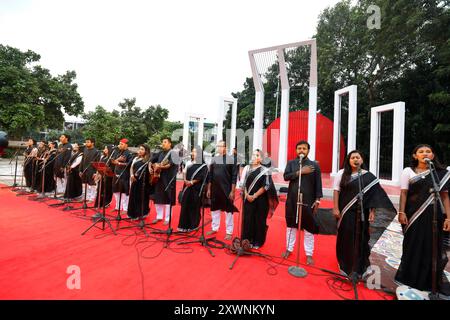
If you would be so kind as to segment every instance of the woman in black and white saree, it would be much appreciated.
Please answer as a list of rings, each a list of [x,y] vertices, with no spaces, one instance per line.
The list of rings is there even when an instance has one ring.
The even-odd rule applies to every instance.
[[[242,173],[240,187],[244,190],[243,195],[242,230],[241,239],[248,239],[253,249],[258,249],[265,243],[268,227],[266,223],[267,217],[271,218],[278,204],[278,197],[271,175],[270,169],[261,165],[262,159],[262,152],[258,149],[253,152],[251,164],[245,167]]]
[[[358,150],[354,150],[347,155],[344,161],[344,169],[340,170],[334,179],[334,188],[333,199],[334,203],[333,214],[338,219],[338,227],[336,249],[337,259],[339,264],[340,272],[348,276],[355,272],[359,277],[363,276],[370,264],[369,258],[370,252],[369,242],[370,238],[369,229],[370,223],[375,220],[375,209],[384,209],[395,212],[395,208],[384,190],[380,185],[378,179],[369,171],[362,169],[364,165],[363,155]],[[363,195],[362,201],[364,216],[364,222],[361,221],[361,208],[359,197],[360,187]],[[357,239],[357,227],[356,218],[358,218],[359,226],[359,236]]]
[[[203,151],[198,145],[191,150],[191,161],[188,161],[183,171],[184,183],[183,189],[180,192],[179,197],[179,201],[181,205],[180,217],[178,227],[178,231],[183,232],[189,232],[197,229],[200,223],[201,217],[202,196],[206,189],[205,179],[206,179],[208,172],[208,168],[204,161]]]
[[[450,231],[450,208],[448,192],[450,176],[450,171],[445,169],[439,162],[431,146],[422,144],[413,149],[411,166],[404,169],[401,178],[401,189],[399,215],[399,221],[402,225],[404,235],[402,260],[395,278],[398,282],[423,291],[432,291],[432,270],[433,234],[432,229],[434,206],[433,195],[430,191],[433,187],[433,180],[427,163],[428,159],[433,162],[436,169],[433,173],[436,181],[439,185],[439,193],[441,197],[443,206],[437,205],[437,270],[436,274],[437,284],[436,289],[443,293],[448,294],[448,283],[442,273],[448,261],[443,245],[443,231]]]

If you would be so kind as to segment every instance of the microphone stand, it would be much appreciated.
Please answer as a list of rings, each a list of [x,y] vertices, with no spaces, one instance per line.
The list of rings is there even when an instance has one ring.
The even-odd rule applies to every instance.
[[[41,174],[41,193],[34,199],[32,200],[39,201],[40,201],[45,198],[45,168],[46,160],[44,156],[43,158],[42,169],[38,169],[38,173],[39,171]]]
[[[64,191],[63,197],[63,201],[62,201],[58,203],[48,205],[51,207],[56,207],[65,205],[71,203],[71,201],[65,198],[64,197],[65,192]],[[73,157],[73,154],[64,165],[62,168],[64,168],[64,173],[67,172],[65,171],[67,166],[71,161]],[[68,151],[67,147],[65,150],[61,152],[56,156],[54,160],[56,160],[57,157],[62,155],[66,153]],[[57,192],[56,193],[57,185],[57,179],[56,177],[55,184],[55,198],[56,200],[56,196]],[[66,185],[66,190],[67,188],[67,183],[68,178],[67,176]]]
[[[23,179],[24,181],[25,169],[24,165],[25,163],[26,157],[25,157],[22,164],[22,169],[21,180],[20,187],[18,187],[14,189],[13,190],[13,191],[18,192],[22,191],[24,188]],[[18,154],[17,157],[18,159]],[[17,162],[17,159],[16,160]]]
[[[122,176],[128,168],[128,167],[132,162],[133,161],[129,161],[124,169],[119,176],[118,176],[116,181],[115,184],[119,183],[119,204],[118,211],[117,215],[115,219],[117,222],[116,228],[119,229],[119,224],[121,220],[124,220],[128,218],[126,218],[122,219],[121,214],[121,207],[122,189],[122,185],[120,182],[120,180]]]
[[[438,284],[439,280],[437,276],[438,244],[438,237],[437,214],[438,204],[440,205],[442,213],[445,215],[446,214],[444,205],[440,196],[440,183],[436,173],[436,169],[434,165],[431,161],[426,161],[429,169],[432,180],[433,187],[429,191],[433,196],[433,207],[432,230],[432,290],[429,296],[430,300],[443,300],[438,291]]]
[[[70,205],[66,207],[61,210],[64,211],[68,211],[80,209],[81,208],[75,208],[71,206],[70,204],[75,203],[81,203],[84,201],[71,201],[74,199],[70,199],[64,203]],[[68,163],[70,163],[73,158],[73,161],[75,161],[82,153],[84,157],[84,153],[82,152],[78,152],[76,155],[76,157],[72,156]],[[67,180],[66,189],[67,191],[69,176],[70,172],[67,176]],[[78,196],[77,198],[73,198],[75,199],[79,198]],[[68,169],[71,170],[72,170],[72,168]],[[79,163],[78,167],[80,165]],[[73,169],[75,169],[74,167]]]
[[[83,206],[80,208],[68,207],[64,208],[64,211],[77,210],[82,209],[85,217],[87,215],[86,213],[86,209],[95,209],[95,207],[89,207],[87,204],[87,187],[88,183],[87,181],[84,185],[84,189]],[[86,172],[89,167],[91,167],[92,161],[91,162],[91,163],[82,171],[81,176],[82,181],[84,177]],[[96,158],[98,155],[97,153]]]
[[[355,215],[355,235],[353,253],[354,251],[352,267],[352,272],[350,276],[355,296],[355,300],[358,300],[358,295],[357,284],[359,281],[358,271],[358,267],[359,261],[362,256],[362,252],[363,248],[362,243],[364,243],[364,233],[361,229],[364,225],[365,221],[363,201],[363,196],[361,176],[361,168],[359,165],[358,172],[358,201],[359,205],[357,208]]]
[[[362,254],[363,248],[362,243],[364,243],[364,231],[361,231],[361,226],[364,226],[365,221],[363,201],[363,191],[361,177],[361,168],[359,165],[358,172],[358,193],[357,197],[358,199],[356,211],[355,216],[355,238],[353,242],[353,254],[352,271],[350,275],[346,275],[322,268],[319,268],[320,270],[334,275],[338,277],[343,278],[350,282],[351,282],[355,296],[355,300],[358,300],[357,284],[364,281],[359,278],[357,271],[358,262]],[[358,248],[361,250],[358,252]]]
[[[305,157],[301,155],[299,161],[299,178],[297,194],[297,205],[296,220],[298,231],[297,247],[297,251],[296,266],[290,266],[288,269],[288,273],[296,277],[302,277],[302,278],[307,276],[307,271],[299,266],[299,262],[301,242],[301,233],[302,211],[304,205],[303,202],[303,195],[301,191],[302,160]]]
[[[151,159],[150,159],[142,165],[137,171],[136,173],[138,173],[141,168],[143,168],[139,174],[139,176],[135,182],[140,181],[142,182],[141,191],[140,189],[141,197],[141,212],[139,217],[138,218],[139,222],[136,226],[143,232],[146,237],[150,237],[146,230],[146,226],[148,226],[153,229],[150,225],[144,222],[145,218],[143,217],[144,213],[144,200],[146,181],[148,181],[148,177],[147,176],[143,177],[143,175],[146,170],[146,168],[151,161]],[[127,226],[120,229],[125,229],[135,227],[133,226]],[[150,207],[149,210],[150,212]]]
[[[45,170],[45,168],[56,160],[62,153],[59,153],[51,160],[47,162],[41,170]],[[54,193],[53,199],[51,200],[56,200],[58,199],[57,194],[57,181],[53,173],[53,178],[55,182]],[[45,197],[40,201],[45,201],[45,198],[52,199],[49,197]]]
[[[213,251],[210,249],[211,245],[207,242],[211,241],[212,242],[216,242],[216,237],[207,238],[206,239],[204,230],[205,224],[205,208],[204,204],[205,198],[205,193],[204,188],[206,184],[207,177],[209,176],[209,170],[208,166],[206,166],[207,172],[202,182],[201,188],[199,194],[201,209],[201,235],[198,240],[187,241],[178,243],[180,245],[184,244],[197,243],[199,242],[202,246],[206,248],[212,257],[216,257]]]
[[[236,256],[229,268],[230,270],[233,268],[239,257],[246,255],[261,256],[267,256],[261,253],[251,251],[251,244],[248,239],[243,239],[242,235],[244,230],[245,220],[245,190],[243,192],[244,196],[241,196],[242,202],[242,209],[240,215],[240,220],[241,230],[240,237],[235,237],[232,242],[230,249],[231,252],[236,254]],[[245,188],[246,178],[243,184],[244,188]]]
[[[84,231],[80,234],[82,235],[86,234],[90,229],[94,227],[97,223],[102,222],[102,230],[105,230],[105,224],[109,224],[108,225],[111,229],[114,235],[118,235],[112,226],[112,225],[110,221],[111,220],[106,217],[106,172],[103,172],[102,176],[103,184],[103,190],[101,189],[99,190],[103,191],[103,201],[101,217],[100,218],[96,218],[90,227],[89,227]],[[98,196],[98,198],[102,196],[100,192],[99,191]],[[102,185],[102,181],[100,181],[101,186]],[[98,200],[98,205],[100,202],[100,200]],[[108,166],[105,167],[108,168]]]
[[[34,171],[36,187],[36,195],[31,195],[33,196],[28,197],[28,200],[35,201],[39,201],[46,196],[44,195],[45,173],[45,169],[42,173],[45,163],[45,161],[44,161],[47,151],[44,151],[41,156],[41,158],[37,157],[35,160],[35,166]],[[41,191],[39,194],[37,193],[39,188],[37,180],[38,173],[39,174],[41,175],[41,185],[40,187]],[[40,161],[42,161],[42,163],[40,166]]]
[[[173,232],[173,230],[171,226],[172,218],[172,200],[170,195],[169,197],[170,202],[169,209],[169,222],[167,230],[157,230],[152,232],[152,233],[157,234],[166,234],[167,236],[165,243],[163,247],[168,249],[170,236],[173,234],[178,234],[181,232]],[[174,175],[164,190],[165,193],[169,188],[176,178],[178,170],[178,167]],[[174,187],[176,188],[176,184]]]
[[[13,184],[11,186],[7,186],[1,187],[1,189],[10,188],[14,188],[11,190],[16,191],[16,189],[15,189],[18,185],[16,182],[17,175],[18,159],[18,155],[20,151],[20,149],[18,149],[15,153],[11,159],[9,163],[10,166],[14,158],[15,160],[15,165],[14,180]]]
[[[23,187],[23,176],[25,176],[25,169],[28,164],[32,161],[32,157],[30,157],[29,155],[25,157],[23,167],[22,183],[22,187]],[[16,196],[21,196],[33,194],[33,192],[25,190],[22,188],[22,189],[17,192]],[[30,189],[30,191],[33,185],[33,166],[32,169],[32,179]]]

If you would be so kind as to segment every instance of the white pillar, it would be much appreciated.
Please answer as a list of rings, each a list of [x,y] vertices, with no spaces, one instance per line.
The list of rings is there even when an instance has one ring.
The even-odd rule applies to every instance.
[[[349,104],[348,125],[348,129],[347,154],[351,151],[356,149],[356,143],[357,121],[357,85],[353,85],[349,87]]]
[[[216,146],[219,141],[223,140],[223,133],[222,135],[223,130],[224,112],[224,99],[222,96],[219,100],[218,118],[217,123],[216,141],[215,142]]]
[[[400,183],[400,178],[403,168],[404,146],[404,132],[405,110],[405,102],[397,102],[395,103],[389,104],[372,108],[371,111],[370,145],[370,162],[369,169],[374,175],[379,176],[379,164],[380,142],[380,126],[381,122],[380,120],[382,112],[394,111],[393,132],[392,169],[392,180],[381,180],[385,184],[398,186]]]
[[[286,65],[283,48],[278,48],[277,53],[281,86],[281,97],[280,120],[280,132],[278,152],[278,166],[282,171],[286,167],[287,159],[288,142],[289,128],[289,107],[290,89],[286,67]]]
[[[393,136],[393,147],[392,170],[392,180],[393,184],[398,185],[400,184],[400,180],[401,174],[403,170],[404,148],[404,137],[405,115],[405,102],[399,102],[394,111],[394,117],[393,121],[394,125]]]
[[[348,93],[349,99],[348,124],[347,137],[347,154],[351,151],[356,149],[356,137],[357,115],[357,85],[352,85],[335,91],[334,100],[334,108],[333,131],[333,143],[332,166],[332,170],[331,175],[334,176],[339,171],[340,149],[341,123],[342,122],[341,115],[341,106],[342,96]]]
[[[311,149],[308,156],[311,160],[315,160],[316,148],[316,130],[317,108],[317,89],[318,85],[317,62],[317,48],[316,39],[312,39],[310,43],[311,52],[310,61],[310,71],[309,94],[309,101],[308,124],[308,142],[310,143]]]
[[[315,160],[316,142],[316,130],[317,108],[317,87],[309,87],[309,102],[308,125],[308,141],[311,147],[308,157],[312,160]]]
[[[186,147],[186,150],[189,150],[188,141],[189,143],[189,126],[190,118],[189,114],[185,114],[184,124],[183,129],[183,138],[182,142],[185,149]]]
[[[288,139],[289,127],[289,95],[290,93],[289,88],[282,90],[281,95],[280,123],[280,132],[278,148],[278,168],[284,170],[286,166],[287,162]]]
[[[203,144],[204,126],[204,120],[203,116],[200,116],[198,124],[198,130],[197,143],[203,150]]]
[[[256,91],[255,94],[255,107],[254,120],[253,143],[252,150],[258,149],[262,149],[263,145],[262,143],[263,137],[263,126],[264,104],[264,91]]]
[[[232,102],[232,110],[231,115],[232,113],[231,125],[230,150],[231,150],[236,147],[236,136],[237,116],[237,99],[233,99]]]

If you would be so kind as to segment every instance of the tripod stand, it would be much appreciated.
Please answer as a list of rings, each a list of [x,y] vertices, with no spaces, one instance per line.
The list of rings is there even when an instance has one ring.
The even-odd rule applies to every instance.
[[[80,234],[82,235],[86,234],[90,229],[97,225],[97,223],[101,222],[102,224],[102,230],[105,230],[105,224],[106,224],[110,227],[114,234],[114,235],[118,235],[117,234],[111,224],[110,220],[106,216],[106,189],[105,187],[103,190],[103,202],[102,215],[94,221],[94,223],[83,232]],[[101,174],[102,174],[103,185],[106,187],[106,176],[112,177],[114,174],[111,170],[105,163],[101,162],[95,162],[91,165]],[[102,196],[99,192],[99,197]]]
[[[205,191],[204,189],[209,172],[208,166],[206,166],[207,172],[202,182],[201,188],[199,194],[201,210],[201,234],[198,240],[188,241],[178,243],[179,245],[186,244],[195,243],[199,243],[208,250],[208,251],[213,258],[215,255],[213,251],[212,251],[208,242],[210,241],[214,242],[215,240],[216,242],[215,237],[207,238],[206,239],[204,230],[205,224]]]
[[[10,166],[14,158],[15,160],[15,165],[14,180],[13,184],[11,186],[7,186],[1,187],[2,189],[9,188],[14,188],[11,190],[15,191],[15,189],[18,185],[16,182],[17,175],[18,159],[18,155],[20,151],[20,149],[18,149],[15,153],[11,159],[9,163]]]
[[[242,239],[242,234],[244,229],[245,211],[244,206],[245,208],[245,199],[246,198],[242,197],[242,213],[240,214],[241,226],[241,235],[240,237],[236,237],[234,238],[230,247],[230,251],[236,255],[235,259],[234,259],[229,267],[230,271],[233,268],[239,257],[246,255],[255,256],[265,256],[265,255],[258,252],[256,252],[250,251],[251,247],[251,245],[250,241],[246,239]]]

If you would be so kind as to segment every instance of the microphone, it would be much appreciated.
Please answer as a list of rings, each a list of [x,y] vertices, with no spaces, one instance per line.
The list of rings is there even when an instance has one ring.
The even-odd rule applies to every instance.
[[[428,158],[424,158],[424,160],[429,168],[431,169],[434,165],[432,161],[433,160],[431,160]]]
[[[300,161],[301,160],[304,158],[304,154],[300,154],[299,157]]]

